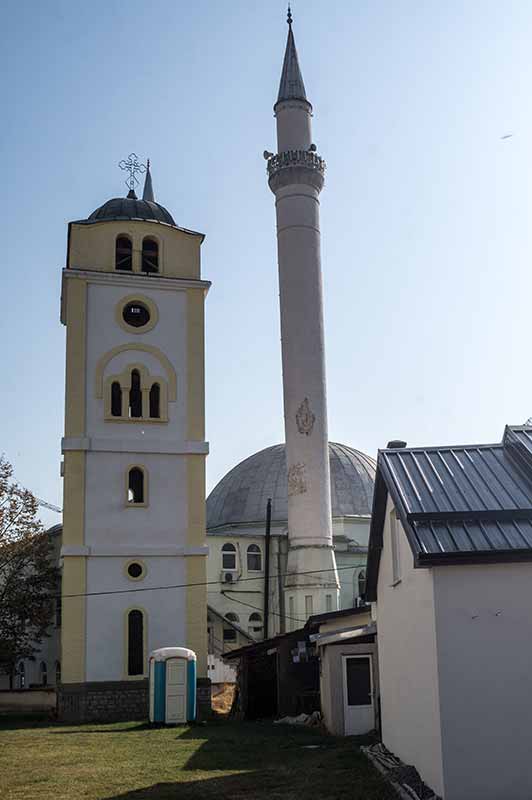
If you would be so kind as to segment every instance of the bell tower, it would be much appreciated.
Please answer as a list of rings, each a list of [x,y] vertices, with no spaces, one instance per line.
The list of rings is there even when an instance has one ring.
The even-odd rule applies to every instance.
[[[85,219],[69,223],[67,261],[62,280],[61,320],[66,326],[66,387],[65,432],[63,440],[64,508],[62,560],[62,683],[59,695],[60,716],[72,719],[147,718],[147,657],[151,650],[166,646],[184,646],[197,653],[199,695],[206,695],[207,673],[205,487],[204,362],[204,301],[210,284],[200,278],[200,249],[204,235],[178,226],[169,212],[155,201],[150,171],[132,154],[124,164],[130,172],[128,197],[111,199]],[[146,171],[143,199],[137,199],[135,172]]]
[[[278,96],[274,109],[277,127],[277,154],[265,152],[269,186],[275,197],[278,255],[284,403],[288,491],[288,557],[285,584],[285,604],[289,625],[303,624],[310,615],[338,609],[339,584],[333,547],[326,394],[319,212],[319,197],[324,183],[325,161],[317,154],[311,131],[312,107],[307,98],[297,54],[289,6],[288,11],[288,34]]]

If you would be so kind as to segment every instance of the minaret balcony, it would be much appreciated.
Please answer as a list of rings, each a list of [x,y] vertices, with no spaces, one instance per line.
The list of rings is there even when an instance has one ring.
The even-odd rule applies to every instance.
[[[314,150],[290,150],[275,154],[265,153],[269,185],[272,191],[291,183],[310,183],[319,193],[323,186],[326,163]]]

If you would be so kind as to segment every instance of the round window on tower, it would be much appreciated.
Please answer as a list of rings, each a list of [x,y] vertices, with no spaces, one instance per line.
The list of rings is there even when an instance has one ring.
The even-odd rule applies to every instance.
[[[123,318],[126,323],[136,328],[144,327],[150,320],[150,313],[148,308],[141,302],[129,302],[124,306],[123,313]]]
[[[138,561],[129,561],[126,566],[126,573],[128,578],[132,580],[141,580],[145,577],[146,569],[143,563]]]
[[[145,333],[151,330],[157,324],[158,318],[157,308],[154,302],[145,296],[129,296],[122,299],[116,308],[116,320],[121,327],[128,332],[137,333]]]

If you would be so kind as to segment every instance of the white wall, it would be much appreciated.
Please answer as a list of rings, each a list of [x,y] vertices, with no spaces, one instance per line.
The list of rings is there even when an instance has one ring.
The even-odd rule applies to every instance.
[[[445,778],[445,800],[529,800],[532,796],[532,769],[531,746],[532,718],[532,620],[531,609],[532,565],[527,563],[442,567],[434,570],[444,772]],[[379,647],[384,637],[379,630]]]
[[[390,536],[390,513],[392,506],[389,500],[384,531],[384,543],[379,570],[377,615],[382,735],[384,745],[404,762],[415,765],[424,780],[437,793],[443,796],[443,777],[438,684],[438,669],[434,615],[434,594],[431,570],[414,570],[412,553],[401,525],[398,521],[402,581],[393,588]]]
[[[153,649],[170,646],[182,646],[186,642],[185,589],[153,590],[87,597],[87,645],[86,660],[88,681],[109,681],[125,679],[125,663],[126,653],[125,620],[127,608],[142,608],[146,612],[147,632],[147,655]],[[89,558],[87,566],[87,593],[121,590],[145,589],[151,586],[158,587],[185,583],[185,559],[177,557],[140,557],[147,565],[147,576],[141,581],[131,581],[124,572],[126,562],[135,555],[133,550],[129,557],[105,557]]]

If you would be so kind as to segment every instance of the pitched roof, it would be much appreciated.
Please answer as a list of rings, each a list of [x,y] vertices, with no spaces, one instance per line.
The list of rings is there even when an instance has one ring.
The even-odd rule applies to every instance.
[[[532,560],[532,427],[506,426],[502,444],[390,449],[379,450],[368,558],[368,600],[375,598],[387,498],[389,493],[405,530],[417,567],[445,564]]]
[[[287,100],[295,99],[300,100],[307,101],[303,79],[299,65],[297,52],[291,24],[289,24],[289,29],[286,46],[279,89],[277,103]]]

